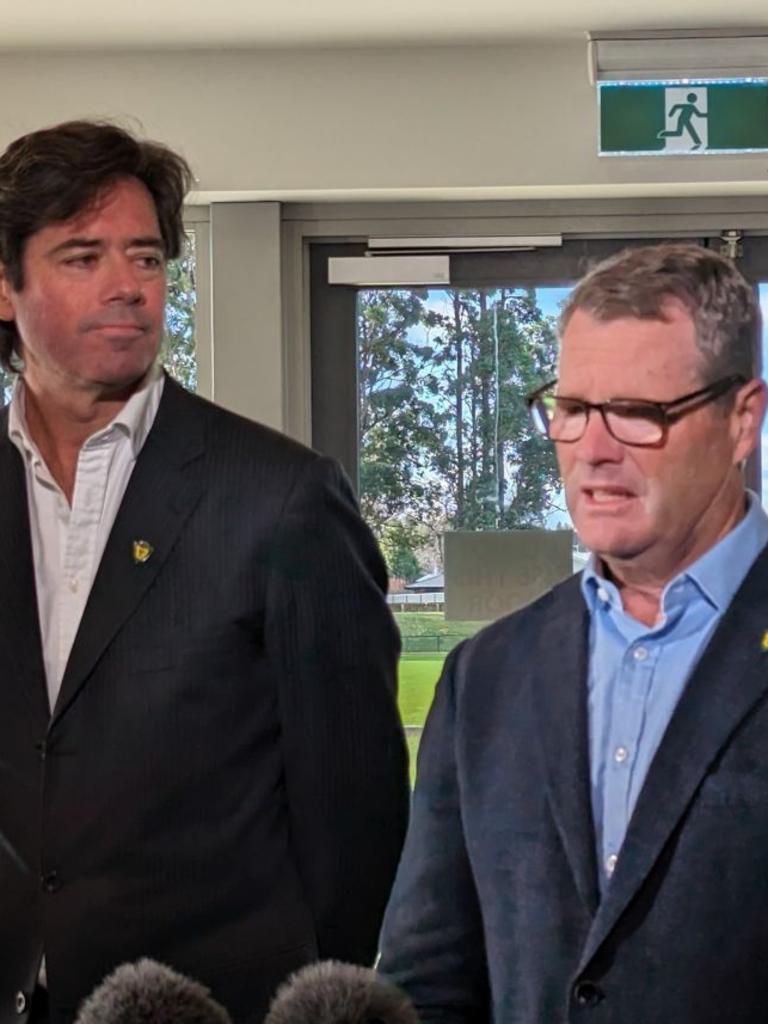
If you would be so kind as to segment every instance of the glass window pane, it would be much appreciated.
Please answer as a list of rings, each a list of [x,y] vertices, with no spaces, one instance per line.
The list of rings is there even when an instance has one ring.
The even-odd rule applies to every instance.
[[[0,367],[0,407],[9,403],[10,401],[14,376]]]
[[[371,289],[358,292],[357,321],[359,402],[360,499],[363,511],[385,554],[392,579],[389,600],[404,639],[400,671],[400,706],[413,755],[445,656],[456,644],[506,609],[492,609],[485,617],[445,618],[445,549],[447,536],[454,552],[467,543],[463,535],[538,529],[529,542],[541,543],[541,530],[571,529],[551,444],[533,429],[523,397],[556,374],[556,318],[570,288],[509,288],[486,289]],[[585,555],[576,548],[570,562],[566,540],[565,573],[583,564]]]
[[[166,314],[166,331],[161,353],[161,360],[171,376],[188,389],[195,392],[198,384],[198,371],[195,338],[196,289],[196,240],[194,230],[188,229],[186,235],[186,247],[180,258],[168,264],[167,273],[168,284]]]

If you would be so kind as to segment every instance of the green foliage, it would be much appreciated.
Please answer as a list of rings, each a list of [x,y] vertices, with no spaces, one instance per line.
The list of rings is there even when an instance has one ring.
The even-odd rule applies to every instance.
[[[411,583],[425,573],[414,551],[419,547],[421,530],[417,524],[395,520],[391,520],[380,527],[379,534],[379,543],[386,560],[391,577],[402,579],[407,583]]]
[[[485,623],[474,621],[445,620],[444,612],[426,612],[404,611],[395,613],[395,621],[403,638],[425,636],[437,636],[453,638],[457,641],[473,635],[482,627]]]
[[[14,376],[0,367],[0,407],[10,402],[14,379]]]
[[[360,424],[361,437],[360,492],[364,516],[379,534],[394,517],[415,522],[435,516],[439,510],[439,488],[429,479],[428,472],[433,460],[434,439],[440,428],[440,413],[425,394],[424,372],[428,365],[423,351],[412,343],[409,336],[412,330],[428,322],[430,316],[418,291],[362,291],[358,305]]]
[[[395,550],[392,555],[387,557],[389,572],[392,577],[403,579],[409,584],[423,575],[423,569],[412,549],[403,547]]]
[[[166,331],[161,351],[161,360],[171,376],[193,393],[197,387],[197,362],[195,342],[196,283],[195,236],[191,232],[187,234],[185,251],[179,259],[169,263],[167,269]]]

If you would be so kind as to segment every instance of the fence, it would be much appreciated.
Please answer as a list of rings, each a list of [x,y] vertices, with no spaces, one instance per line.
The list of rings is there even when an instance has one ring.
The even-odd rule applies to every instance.
[[[410,653],[418,652],[429,653],[448,653],[463,639],[465,635],[437,634],[422,634],[424,635],[402,636],[402,651]]]
[[[445,597],[444,592],[436,592],[432,593],[396,593],[387,595],[387,602],[392,605],[399,607],[399,610],[406,610],[410,607],[418,607],[429,606],[442,609]]]

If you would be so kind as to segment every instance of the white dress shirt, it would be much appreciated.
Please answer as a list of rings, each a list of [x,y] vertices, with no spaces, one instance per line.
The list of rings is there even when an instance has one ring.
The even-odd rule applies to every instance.
[[[110,533],[136,461],[154,421],[162,394],[164,378],[160,365],[152,366],[141,385],[111,422],[88,438],[79,452],[71,508],[63,492],[53,478],[27,428],[23,379],[17,380],[9,410],[9,437],[24,458],[38,609],[50,710],[55,706],[64,672],[97,570]]]

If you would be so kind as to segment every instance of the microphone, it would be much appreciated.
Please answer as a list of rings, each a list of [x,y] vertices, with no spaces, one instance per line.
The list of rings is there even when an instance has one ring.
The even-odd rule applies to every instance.
[[[308,965],[291,975],[277,991],[263,1024],[419,1024],[415,1009],[407,996],[398,988],[374,970],[338,961],[329,960]]]
[[[160,963],[145,958],[133,963],[126,963],[116,968],[81,1005],[75,1024],[232,1024],[228,1012],[212,998],[204,986]]]

